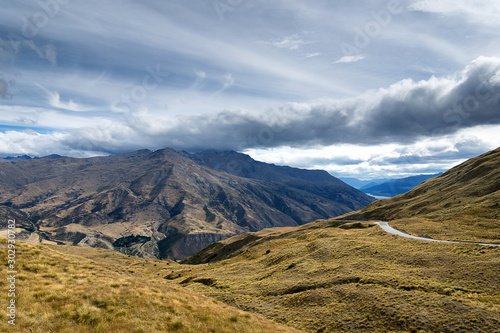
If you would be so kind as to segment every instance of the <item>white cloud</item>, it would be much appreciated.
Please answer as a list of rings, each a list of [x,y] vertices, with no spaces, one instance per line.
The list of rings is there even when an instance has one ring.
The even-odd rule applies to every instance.
[[[224,85],[222,89],[223,90],[227,89],[235,83],[235,81],[232,74],[230,73],[228,73],[224,75]]]
[[[44,156],[59,152],[64,153],[70,153],[71,151],[67,149],[61,141],[66,135],[62,133],[44,134],[40,134],[30,130],[20,132],[18,131],[8,131],[4,133],[0,133],[0,142],[3,142],[0,146],[0,154],[6,155],[21,154]]]
[[[51,107],[65,110],[69,111],[80,112],[94,111],[96,109],[74,102],[71,98],[67,101],[62,101],[58,92],[54,91],[50,91],[45,88],[36,82],[37,86],[43,90],[47,95],[47,102]]]
[[[497,134],[500,130],[500,126],[482,126],[463,130],[455,134],[431,139],[423,139],[408,145],[397,144],[367,145],[362,146],[349,144],[344,144],[321,147],[299,148],[283,147],[263,149],[251,149],[244,151],[257,160],[280,165],[290,165],[303,168],[326,170],[338,177],[354,177],[363,180],[392,177],[397,178],[428,173],[435,173],[447,170],[469,158],[477,156],[483,153],[500,147],[500,138]]]
[[[462,15],[467,19],[475,23],[484,25],[499,26],[500,24],[500,3],[496,0],[473,0],[475,1],[467,0],[419,0],[409,5],[410,10],[418,11],[441,14],[456,15]]]
[[[288,49],[291,50],[295,50],[299,49],[303,45],[311,43],[312,42],[307,42],[303,40],[296,34],[288,36],[287,36],[281,39],[277,39],[262,43],[272,45],[278,48]]]
[[[360,61],[366,58],[366,56],[364,55],[355,55],[351,56],[344,56],[335,62],[335,64],[340,63],[352,63]]]
[[[205,80],[207,76],[206,72],[201,70],[194,70],[196,78],[195,80],[191,85],[188,90],[189,91],[198,89],[203,83]]]
[[[82,111],[86,111],[86,109],[74,102],[70,99],[66,102],[61,101],[60,98],[59,93],[55,92],[51,92],[48,99],[49,103],[52,107],[64,109],[66,110],[79,112]]]

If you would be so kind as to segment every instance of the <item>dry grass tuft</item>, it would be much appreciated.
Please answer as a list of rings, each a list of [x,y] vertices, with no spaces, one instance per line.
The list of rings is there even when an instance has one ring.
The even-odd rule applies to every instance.
[[[130,257],[110,251],[100,249],[65,246],[39,245],[17,242],[17,258],[18,271],[16,284],[17,324],[15,328],[20,332],[44,333],[49,332],[104,332],[108,333],[123,332],[269,332],[297,332],[296,330],[275,323],[261,316],[250,314],[217,302],[213,299],[182,287],[163,278],[179,265],[169,261],[152,260]],[[6,311],[2,311],[0,317],[0,332],[12,332],[12,326],[7,323]],[[0,239],[0,262],[6,263],[6,239]],[[6,291],[1,297],[3,305],[8,303]],[[0,281],[0,285],[4,291],[7,285],[4,277]]]

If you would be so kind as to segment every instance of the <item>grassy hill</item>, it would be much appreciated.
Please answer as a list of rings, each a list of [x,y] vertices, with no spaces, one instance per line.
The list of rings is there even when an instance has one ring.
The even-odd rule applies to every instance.
[[[361,211],[341,216],[340,219],[360,219],[393,221],[392,225],[408,233],[420,236],[428,236],[439,239],[462,240],[490,242],[500,242],[500,148],[467,161],[439,176],[426,181],[407,193],[389,199],[379,200],[369,205]]]
[[[369,221],[321,220],[302,226],[267,229],[239,235],[211,245],[181,263],[132,257],[102,249],[22,243],[18,252],[19,328],[27,332],[294,332],[291,327],[308,332],[500,332],[500,248],[468,244],[453,244],[416,241],[388,234]],[[499,177],[500,148],[489,153],[468,161],[440,176],[429,180],[408,193],[391,199],[378,201],[359,212],[342,218],[392,220],[391,225],[410,233],[444,239],[477,240],[492,242],[499,241]],[[0,331],[8,331],[6,312],[2,312],[0,320]],[[4,239],[0,244],[0,261],[7,263]],[[0,278],[0,287],[7,288],[6,278]],[[2,297],[6,305],[6,292]]]
[[[500,248],[465,244],[445,244],[414,241],[390,235],[369,223],[329,221],[318,221],[304,226],[269,229],[237,236],[212,245],[189,259],[186,264],[128,256],[107,250],[83,247],[20,243],[18,250],[17,301],[18,307],[17,328],[19,332],[297,332],[447,332],[498,332],[500,325]],[[0,332],[12,332],[4,310],[0,315]],[[0,260],[6,262],[5,239],[0,241]],[[0,287],[7,290],[7,281],[2,277]],[[6,292],[2,297],[4,304],[8,301]]]
[[[260,316],[236,309],[196,292],[188,290],[164,278],[173,272],[171,268],[180,266],[173,262],[131,257],[108,250],[84,247],[41,245],[17,242],[17,260],[16,293],[17,315],[15,327],[7,323],[7,310],[0,311],[0,332],[74,332],[103,332],[107,333],[122,332],[215,332],[297,332],[299,331],[272,322]],[[3,305],[8,304],[7,292],[8,288],[5,274],[7,270],[4,265],[0,281],[0,288],[5,291],[1,297]],[[2,238],[0,242],[0,262],[7,264],[6,239]]]
[[[388,234],[370,223],[329,221],[320,221],[300,227],[268,229],[231,238],[210,246],[185,261],[194,265],[180,266],[169,277],[181,285],[245,310],[258,313],[276,321],[310,332],[499,332],[500,322],[500,248],[474,245],[433,243],[410,240]]]

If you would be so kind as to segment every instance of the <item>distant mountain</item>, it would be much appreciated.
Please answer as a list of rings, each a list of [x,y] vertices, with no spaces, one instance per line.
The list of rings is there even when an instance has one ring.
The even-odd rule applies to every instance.
[[[10,161],[18,161],[31,159],[33,158],[27,155],[20,155],[16,157],[11,156],[3,157],[2,159]]]
[[[25,237],[58,243],[107,248],[138,256],[176,259],[189,256],[207,245],[230,236],[271,227],[296,226],[318,219],[328,218],[366,207],[374,199],[347,185],[324,171],[297,169],[258,162],[246,155],[230,151],[222,152],[209,151],[197,154],[190,154],[169,149],[154,151],[143,150],[123,155],[80,159],[55,156],[51,158],[8,161],[0,164],[0,219],[15,217],[19,225],[25,229]]]
[[[63,156],[56,154],[53,154],[49,155],[41,157],[41,159],[54,159],[63,158],[67,158],[67,156]]]
[[[387,220],[402,219],[410,217],[427,217],[432,220],[438,220],[443,221],[457,219],[467,219],[472,223],[476,223],[479,218],[497,222],[500,218],[500,148],[467,161],[436,177],[427,180],[410,191],[392,198],[376,201],[360,211],[347,215],[348,219],[372,219]]]
[[[359,189],[364,186],[368,184],[371,181],[364,180],[360,180],[355,178],[349,177],[339,177],[340,180],[353,187],[357,189]]]
[[[370,187],[381,184],[392,179],[388,178],[376,179],[366,180],[361,180],[356,178],[348,177],[340,177],[339,179],[341,180],[347,184],[355,188],[360,190],[365,187]]]
[[[390,180],[377,185],[369,186],[365,186],[359,189],[370,195],[380,196],[387,197],[391,197],[408,192],[426,180],[440,175],[441,173],[436,174],[428,175],[420,175],[414,176],[398,179]]]

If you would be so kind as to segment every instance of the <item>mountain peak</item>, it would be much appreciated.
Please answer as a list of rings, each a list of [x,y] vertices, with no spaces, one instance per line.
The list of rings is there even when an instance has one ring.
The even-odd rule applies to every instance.
[[[273,164],[257,161],[248,155],[229,150],[221,151],[209,150],[192,155],[194,159],[214,169],[223,171],[237,176],[268,181],[272,181],[275,179],[281,179],[284,177],[290,180],[294,178],[309,181],[325,181],[338,183],[339,180],[323,170],[311,170],[295,168],[287,166],[280,166]]]
[[[209,151],[196,154],[166,148],[154,151],[141,150],[126,154],[83,159],[49,159],[27,160],[19,164],[7,163],[0,164],[0,209],[0,215],[25,216],[19,219],[19,224],[46,240],[77,245],[98,246],[140,256],[177,259],[190,255],[207,245],[233,235],[273,227],[296,226],[319,219],[329,218],[362,208],[373,200],[367,195],[341,182],[324,171],[303,170],[255,161],[250,156],[232,151]]]

